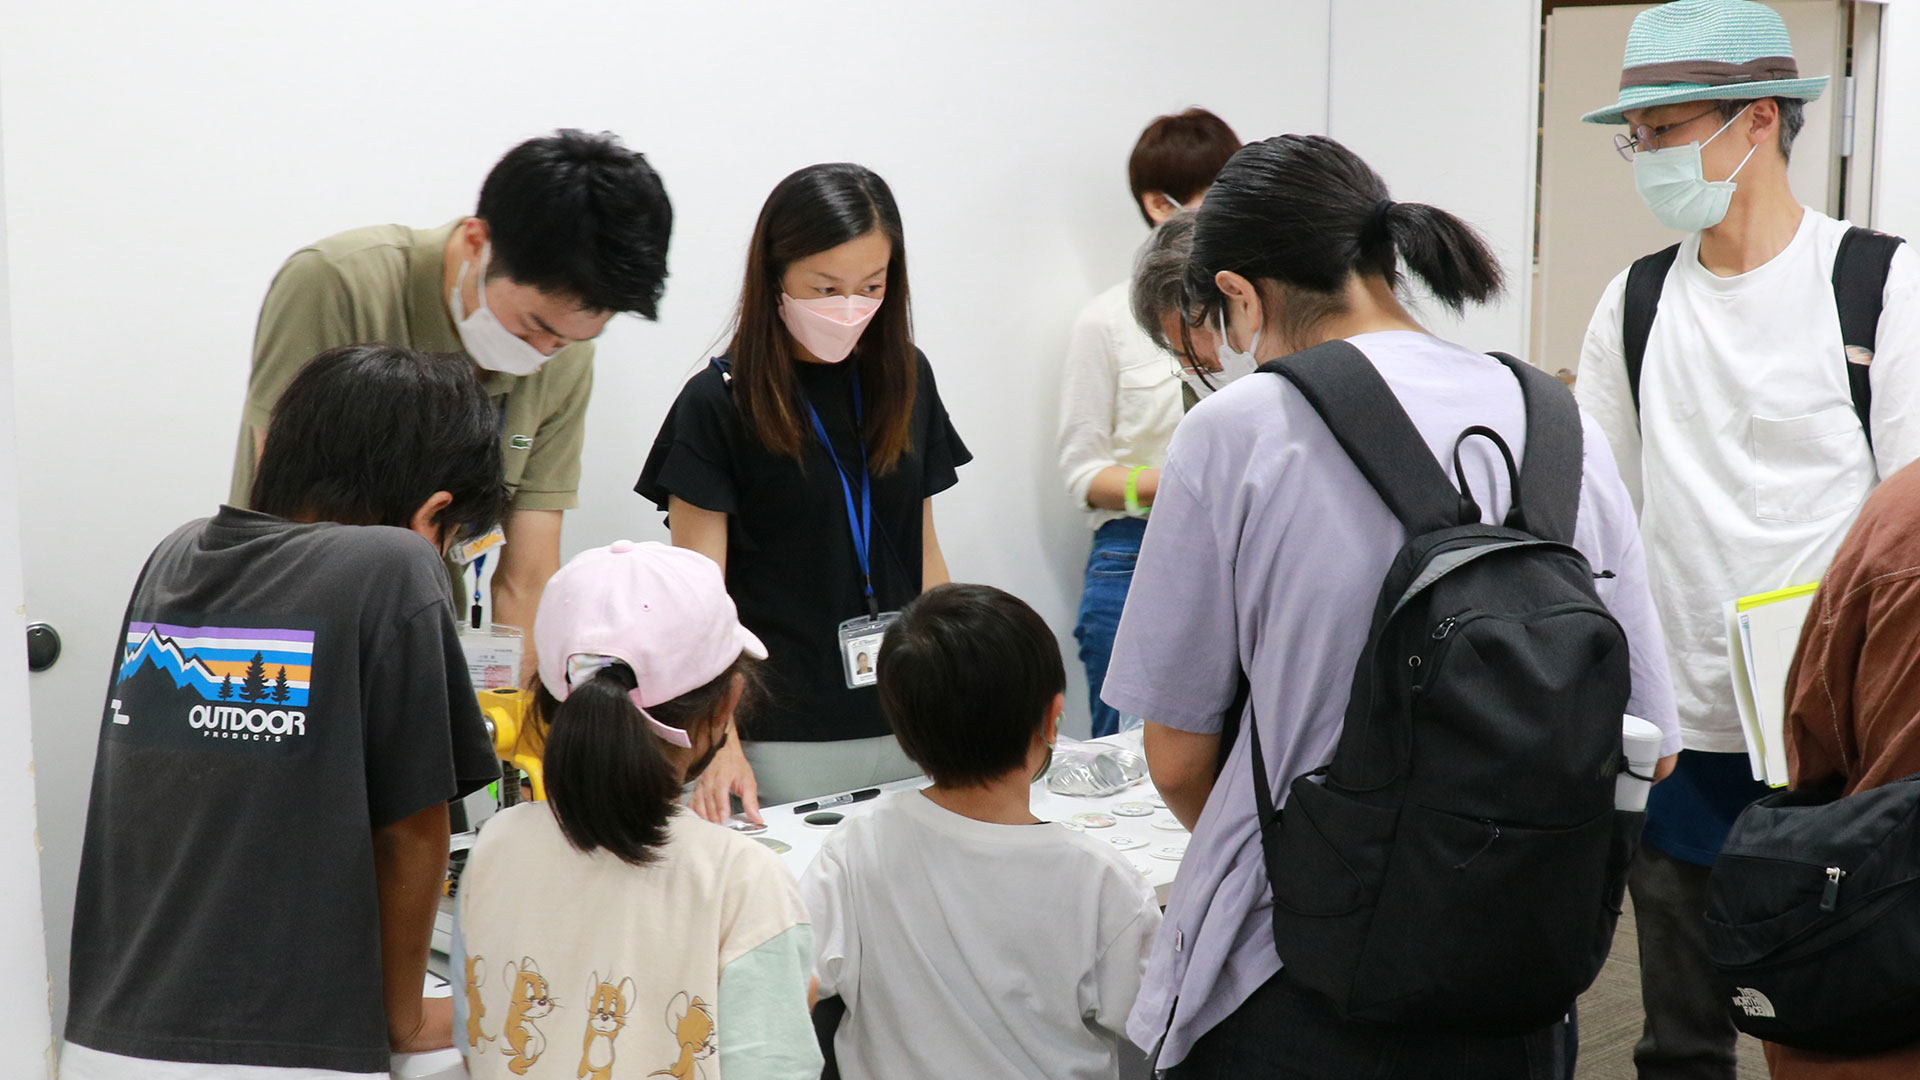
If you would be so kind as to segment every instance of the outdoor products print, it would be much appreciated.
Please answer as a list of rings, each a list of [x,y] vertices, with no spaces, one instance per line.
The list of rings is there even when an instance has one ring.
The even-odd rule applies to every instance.
[[[109,729],[138,741],[178,746],[193,743],[266,748],[304,742],[311,733],[308,708],[313,679],[314,631],[298,629],[211,627],[135,621],[129,623],[117,679],[109,699],[106,719]]]

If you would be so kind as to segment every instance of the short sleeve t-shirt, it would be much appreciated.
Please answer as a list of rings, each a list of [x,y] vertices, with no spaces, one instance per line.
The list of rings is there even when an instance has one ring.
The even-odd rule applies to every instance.
[[[1733,695],[1723,604],[1738,597],[1819,580],[1874,485],[1920,455],[1920,255],[1911,243],[1901,245],[1890,264],[1871,362],[1873,440],[1870,446],[1854,409],[1832,278],[1836,254],[1849,224],[1807,208],[1792,241],[1769,261],[1743,274],[1719,278],[1699,262],[1700,235],[1687,237],[1663,283],[1659,307],[1647,340],[1637,408],[1623,362],[1624,271],[1604,291],[1584,339],[1576,391],[1581,405],[1605,433],[1638,506],[1652,582],[1665,631],[1686,749],[1740,755],[1747,749]],[[1712,812],[1728,821],[1754,794],[1734,789],[1734,801]],[[1710,835],[1701,840],[1713,852],[1720,846]]]
[[[568,844],[546,802],[511,807],[485,824],[462,878],[455,949],[456,1041],[475,1080],[664,1076],[694,1080],[816,1080],[823,1066],[807,1005],[812,940],[796,885],[776,853],[756,841],[682,811],[672,816],[658,862],[634,867],[603,851],[583,853]]]
[[[1105,842],[1055,823],[1012,825],[978,821],[947,810],[916,790],[890,794],[868,815],[850,820],[832,833],[800,883],[814,926],[820,994],[841,997],[849,1009],[834,1041],[840,1074],[848,1080],[902,1077],[974,1077],[1086,1080],[1115,1077],[1120,1040],[1161,915],[1153,890],[1128,861]]]
[[[1281,801],[1294,777],[1328,763],[1342,729],[1355,665],[1363,651],[1382,581],[1407,535],[1299,390],[1281,376],[1262,374],[1241,379],[1201,402],[1175,432],[1102,694],[1114,708],[1178,730],[1216,734],[1246,671],[1273,790]],[[1129,1029],[1142,1047],[1166,1036],[1158,1062],[1168,1068],[1281,968],[1270,925],[1272,901],[1257,824],[1248,738],[1238,738],[1196,824]],[[1630,643],[1632,687],[1627,709],[1661,728],[1663,756],[1680,748],[1672,689],[1633,509],[1604,437],[1583,419],[1583,471],[1574,542],[1600,577],[1594,584]],[[1497,430],[1523,463],[1530,440],[1519,381],[1497,360],[1425,334],[1387,331],[1350,339],[1377,368],[1438,460],[1450,459],[1460,431],[1477,424]],[[1509,510],[1508,473],[1492,443],[1475,438],[1459,450],[1466,480],[1491,521]]]
[[[402,529],[295,523],[230,507],[178,531],[155,550],[129,602],[102,717],[78,886],[72,945],[69,1042],[111,1054],[168,1061],[377,1072],[388,1068],[373,831],[482,787],[499,773],[457,643],[438,555],[427,541]]]
[[[316,242],[291,256],[276,275],[260,310],[245,409],[235,460],[230,503],[243,507],[249,504],[254,472],[256,432],[265,432],[273,406],[306,361],[321,351],[338,346],[377,342],[409,347],[419,351],[465,354],[451,317],[444,288],[445,248],[458,222],[423,231],[395,225],[359,228]],[[505,479],[518,510],[560,510],[576,508],[586,409],[591,390],[594,343],[576,342],[560,350],[535,374],[520,377],[483,371],[483,385],[499,411]]]
[[[838,626],[867,612],[845,494],[833,460],[804,422],[800,461],[774,454],[744,425],[722,372],[711,363],[687,383],[657,436],[635,490],[665,510],[670,495],[707,510],[729,514],[726,581],[743,623],[767,644],[773,692],[744,735],[755,740],[832,741],[887,735],[874,688],[847,689],[838,646]],[[940,399],[929,362],[920,354],[909,450],[889,472],[872,476],[870,565],[879,609],[896,610],[922,591],[923,502],[957,483],[957,468],[971,460]],[[851,365],[795,364],[798,388],[818,412],[840,461],[851,471],[856,502],[862,450],[853,408]]]

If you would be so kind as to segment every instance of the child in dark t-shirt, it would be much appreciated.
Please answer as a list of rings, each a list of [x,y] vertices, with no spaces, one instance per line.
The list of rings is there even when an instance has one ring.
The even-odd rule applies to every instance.
[[[151,556],[130,599],[102,719],[76,902],[69,1020],[60,1073],[71,1080],[108,1080],[155,1075],[154,1061],[296,1068],[343,1075],[387,1072],[389,1052],[451,1045],[451,1004],[419,996],[448,847],[448,802],[489,783],[499,772],[460,654],[441,559],[453,542],[494,526],[506,505],[494,413],[469,360],[370,344],[330,350],[312,359],[278,402],[258,467],[250,512],[229,507],[177,530]]]

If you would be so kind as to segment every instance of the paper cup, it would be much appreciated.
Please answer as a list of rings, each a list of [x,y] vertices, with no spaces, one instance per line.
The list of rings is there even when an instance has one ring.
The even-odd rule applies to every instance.
[[[1625,811],[1644,811],[1659,756],[1661,733],[1655,725],[1639,717],[1624,714],[1622,724],[1623,751],[1627,759],[1626,770],[1616,779],[1616,808]]]

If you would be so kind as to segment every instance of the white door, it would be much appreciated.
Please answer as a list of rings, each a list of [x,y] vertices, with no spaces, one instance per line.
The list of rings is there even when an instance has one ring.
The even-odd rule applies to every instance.
[[[0,181],[0,614],[0,800],[0,904],[0,1008],[0,1076],[27,1078],[51,1077],[53,1048],[47,994],[47,968],[35,807],[36,772],[29,709],[24,582],[22,572],[13,357],[8,301],[4,184]]]

